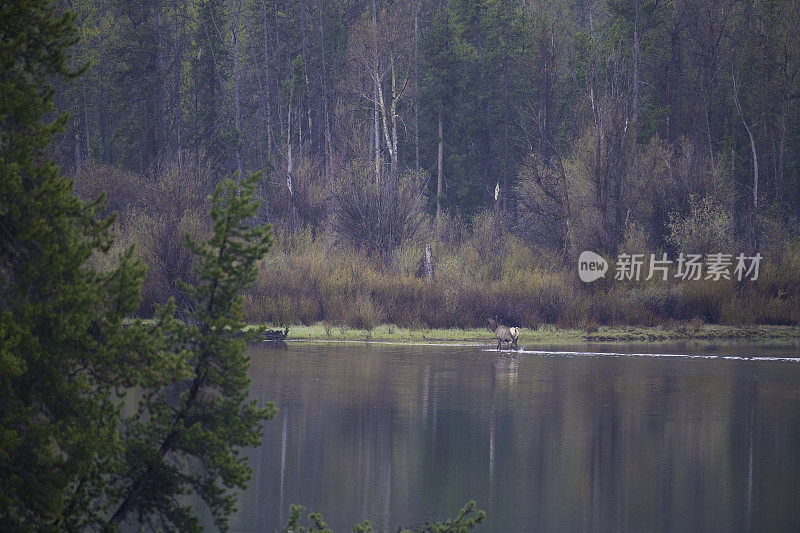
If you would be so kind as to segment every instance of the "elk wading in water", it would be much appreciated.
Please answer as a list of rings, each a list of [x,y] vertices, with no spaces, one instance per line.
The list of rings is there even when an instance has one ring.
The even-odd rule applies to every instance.
[[[498,324],[494,318],[488,318],[489,325],[489,329],[494,332],[495,336],[498,340],[497,350],[500,350],[502,342],[508,342],[516,349],[518,349],[517,342],[519,334],[518,328],[514,327],[509,327]]]

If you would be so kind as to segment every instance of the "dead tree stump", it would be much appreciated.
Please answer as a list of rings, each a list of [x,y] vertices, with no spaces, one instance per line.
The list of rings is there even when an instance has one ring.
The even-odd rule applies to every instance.
[[[420,278],[424,277],[430,281],[435,283],[435,272],[434,263],[432,255],[432,250],[430,244],[426,245],[425,252],[418,262],[418,268],[415,276]]]

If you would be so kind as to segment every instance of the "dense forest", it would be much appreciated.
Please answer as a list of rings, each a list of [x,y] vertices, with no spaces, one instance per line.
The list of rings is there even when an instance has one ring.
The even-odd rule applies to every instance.
[[[434,325],[477,325],[494,313],[525,325],[632,322],[647,323],[697,317],[706,321],[796,323],[800,318],[795,274],[800,260],[796,227],[800,206],[800,6],[790,1],[581,0],[571,1],[441,0],[437,1],[267,0],[138,1],[86,0],[63,4],[76,13],[81,38],[72,60],[89,68],[79,80],[59,86],[56,105],[71,112],[71,121],[53,151],[63,170],[73,173],[79,193],[91,198],[108,189],[108,207],[120,213],[117,230],[122,243],[135,242],[149,268],[143,313],[175,293],[174,279],[191,277],[190,260],[180,247],[184,231],[196,235],[203,225],[197,208],[221,178],[267,168],[258,220],[275,224],[278,247],[261,272],[248,311],[250,320],[271,322],[322,321],[367,325],[384,322]],[[619,253],[763,253],[762,279],[756,284],[731,283],[587,288],[576,282],[574,259],[587,248],[613,259]],[[432,244],[437,281],[429,287],[413,277],[425,244]]]

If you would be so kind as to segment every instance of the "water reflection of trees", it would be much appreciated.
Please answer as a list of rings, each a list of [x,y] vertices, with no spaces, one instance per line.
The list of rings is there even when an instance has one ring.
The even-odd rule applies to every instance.
[[[532,522],[544,530],[741,530],[748,524],[791,529],[798,525],[800,423],[800,368],[701,360],[663,361],[620,359],[513,358],[482,352],[372,346],[366,349],[335,345],[289,350],[275,357],[265,353],[253,356],[253,390],[260,401],[275,400],[281,411],[265,432],[264,445],[254,453],[257,470],[254,488],[241,498],[241,523],[271,529],[291,502],[321,510],[338,530],[368,517],[381,530],[436,517],[471,497],[489,512],[489,524],[516,529]]]

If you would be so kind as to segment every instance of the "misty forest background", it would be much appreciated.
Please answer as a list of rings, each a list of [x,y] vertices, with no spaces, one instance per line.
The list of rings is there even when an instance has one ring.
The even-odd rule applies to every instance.
[[[676,325],[683,322],[800,324],[800,33],[800,7],[793,1],[577,0],[572,1],[428,0],[196,0],[78,0],[61,3],[76,14],[81,40],[74,50],[74,64],[90,63],[83,77],[57,87],[56,107],[72,112],[68,127],[50,150],[85,199],[107,191],[107,210],[117,212],[117,249],[133,243],[148,268],[140,314],[148,316],[171,295],[182,299],[176,280],[193,280],[192,255],[182,246],[185,232],[198,239],[207,237],[206,202],[218,181],[235,173],[267,169],[257,221],[275,224],[276,241],[244,303],[249,321],[278,324],[319,322],[369,328],[381,323],[431,327],[484,325],[488,315],[531,328],[543,323],[592,328],[600,324]],[[586,248],[614,259],[618,253],[762,253],[765,257],[758,281],[579,282],[574,259]],[[426,244],[431,246],[436,280],[418,275]],[[95,259],[100,268],[114,253]]]

